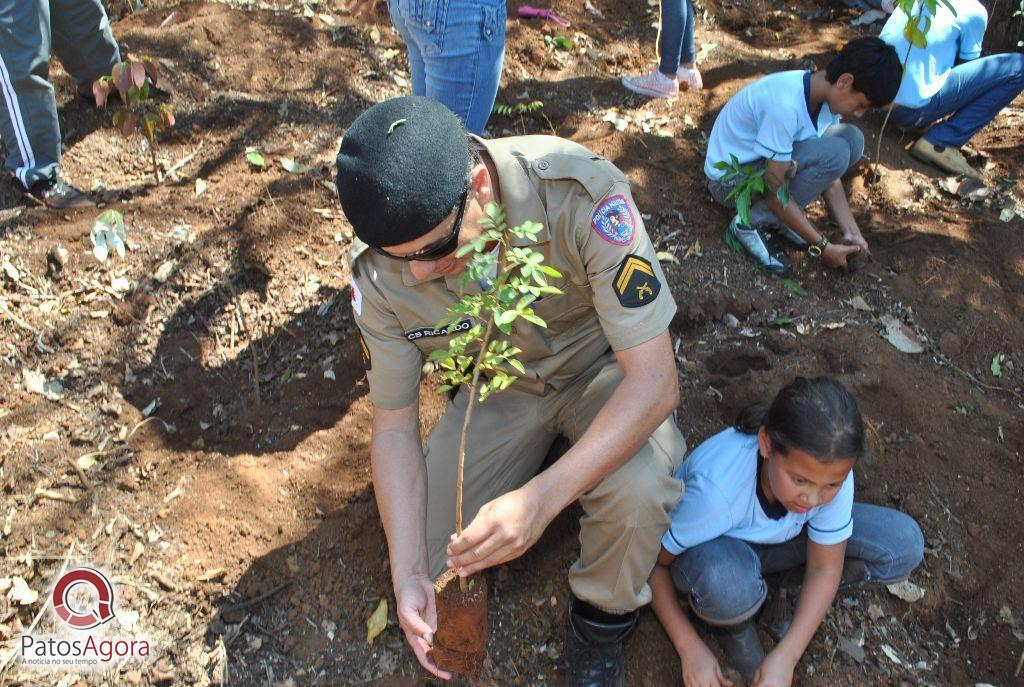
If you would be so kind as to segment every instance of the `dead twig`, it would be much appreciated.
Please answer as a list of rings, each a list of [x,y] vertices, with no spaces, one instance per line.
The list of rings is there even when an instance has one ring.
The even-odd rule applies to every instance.
[[[23,329],[37,336],[41,336],[41,332],[30,325],[12,312],[4,302],[0,302],[0,312],[17,325]]]
[[[204,142],[201,140],[196,149],[190,154],[171,167],[165,174],[165,178],[170,178],[174,173],[194,159],[198,153],[202,150]]]
[[[1019,400],[1024,400],[1024,398],[1017,392],[1013,390],[994,385],[986,384],[969,372],[960,368],[952,363],[949,365],[956,371],[963,375],[979,387],[985,389],[1004,392],[1010,394]]]
[[[1014,678],[1019,677],[1021,672],[1024,667],[1024,651],[1023,649],[1021,655],[1017,663],[1014,673]]]
[[[69,457],[64,460],[73,468],[86,490],[91,494],[94,492],[93,486],[81,466],[78,465],[77,461]]]
[[[286,581],[267,592],[261,595],[248,600],[237,603],[222,609],[220,616],[229,613],[236,613],[258,604],[274,596],[292,585],[292,581]]]

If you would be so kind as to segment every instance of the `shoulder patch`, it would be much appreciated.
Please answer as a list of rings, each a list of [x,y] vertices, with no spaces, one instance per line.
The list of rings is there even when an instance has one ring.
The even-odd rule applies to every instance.
[[[359,335],[359,342],[364,365],[365,370],[369,371],[372,367],[371,355],[369,350],[361,333]]]
[[[661,285],[650,262],[644,258],[637,255],[631,254],[624,258],[616,273],[613,285],[617,298],[623,307],[630,308],[642,307],[654,301],[660,293]]]
[[[592,228],[604,240],[615,245],[625,246],[632,242],[636,226],[635,217],[627,199],[621,194],[616,194],[605,199],[596,209],[592,218]]]
[[[361,316],[363,301],[362,294],[358,287],[354,279],[351,283],[351,301],[353,310],[357,316]]]

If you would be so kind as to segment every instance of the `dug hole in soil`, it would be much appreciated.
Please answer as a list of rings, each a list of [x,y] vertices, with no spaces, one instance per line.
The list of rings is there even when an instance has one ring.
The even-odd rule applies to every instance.
[[[155,186],[144,139],[120,137],[105,113],[82,102],[56,60],[51,69],[65,142],[64,175],[123,213],[130,228],[126,258],[97,263],[88,236],[99,209],[52,214],[27,203],[7,176],[0,183],[0,263],[0,349],[0,580],[19,578],[37,595],[0,593],[0,659],[36,618],[72,544],[76,561],[100,564],[115,580],[120,633],[148,636],[159,651],[152,662],[70,677],[34,674],[9,665],[0,683],[30,686],[282,687],[435,684],[408,649],[395,614],[387,550],[370,478],[369,433],[373,415],[351,308],[345,255],[353,235],[337,206],[333,164],[341,134],[374,102],[410,91],[405,49],[380,4],[371,21],[357,21],[340,12],[341,1],[179,2],[144,0],[142,11],[113,20],[112,29],[125,51],[162,60],[177,124],[161,138],[157,159],[169,178]],[[661,297],[673,297],[679,310],[670,328],[679,368],[678,424],[691,448],[731,424],[739,407],[767,398],[796,375],[837,377],[854,392],[870,425],[871,456],[856,467],[857,500],[899,508],[919,521],[926,539],[926,559],[911,579],[925,595],[911,604],[878,587],[838,597],[797,668],[796,686],[1019,685],[1014,671],[1024,646],[1024,457],[1024,184],[1024,103],[1019,99],[971,141],[971,162],[984,171],[990,192],[966,197],[939,172],[908,157],[909,135],[888,127],[877,182],[868,183],[864,164],[844,180],[852,209],[874,254],[856,273],[836,274],[793,252],[794,279],[787,283],[760,274],[721,240],[732,214],[710,201],[702,170],[707,136],[719,110],[740,88],[765,73],[823,64],[844,41],[879,29],[849,25],[858,14],[831,0],[760,1],[697,0],[696,42],[705,88],[668,103],[635,97],[618,79],[653,69],[657,6],[601,0],[554,4],[573,27],[516,18],[512,0],[499,104],[544,102],[534,114],[491,117],[489,135],[556,133],[602,154],[626,173],[667,279]],[[569,508],[523,557],[474,577],[489,588],[486,671],[497,685],[563,686],[566,576],[578,553],[578,508]],[[654,616],[646,609],[623,649],[629,686],[679,687],[680,660]],[[419,396],[423,436],[433,428],[445,406],[430,377]],[[911,355],[893,347],[885,322],[897,322],[924,351]],[[366,621],[384,600],[390,616],[386,631],[368,642]],[[873,156],[881,116],[858,121]],[[839,232],[818,203],[809,213],[834,241]],[[63,392],[44,397],[25,383],[37,374]],[[544,36],[570,38],[573,50],[548,49]],[[256,169],[245,158],[252,146],[268,164]],[[301,175],[286,171],[283,158],[312,168]],[[38,630],[55,629],[44,612]]]
[[[482,673],[486,654],[488,632],[487,613],[487,582],[481,574],[467,579],[467,591],[462,591],[457,571],[450,569],[441,575],[435,583],[435,600],[437,615],[437,630],[434,634],[434,642],[430,654],[436,665],[443,670],[472,678]]]

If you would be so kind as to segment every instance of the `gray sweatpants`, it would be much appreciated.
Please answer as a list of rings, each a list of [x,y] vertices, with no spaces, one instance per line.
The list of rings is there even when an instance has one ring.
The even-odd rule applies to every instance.
[[[797,163],[797,171],[789,185],[791,200],[804,209],[827,189],[832,182],[840,178],[862,158],[864,147],[864,135],[858,128],[849,124],[838,124],[827,128],[820,138],[813,138],[794,143],[792,157]],[[781,221],[768,207],[763,197],[758,193],[752,200],[750,218],[752,226],[781,226]],[[709,180],[708,187],[715,200],[729,208],[735,208],[735,198],[726,198],[738,182],[724,183],[718,180]],[[767,160],[762,160],[760,164],[765,164]]]
[[[119,50],[111,32],[108,19],[101,0],[0,0],[0,88],[4,106],[0,110],[0,134],[8,150],[5,166],[28,188],[37,181],[54,177],[60,163],[61,139],[54,90],[49,81],[49,62],[52,48],[82,93],[91,93],[91,83],[100,76],[107,74],[120,59]]]

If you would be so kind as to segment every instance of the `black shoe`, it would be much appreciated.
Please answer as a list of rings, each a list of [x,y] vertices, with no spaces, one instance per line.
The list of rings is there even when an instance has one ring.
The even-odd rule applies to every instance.
[[[724,628],[716,628],[714,632],[720,645],[734,668],[739,672],[745,681],[751,681],[758,667],[765,658],[765,654],[758,637],[755,625],[751,619],[737,625]]]
[[[40,180],[34,183],[29,189],[28,193],[35,199],[47,207],[53,209],[73,209],[94,206],[94,202],[81,192],[69,184],[59,175],[59,174],[52,178]]]
[[[633,628],[638,616],[637,612],[620,615],[608,614],[596,609],[570,594],[569,601],[564,658],[566,669],[566,682],[569,687],[625,687],[625,674],[622,662],[622,642]]]
[[[763,269],[777,276],[786,277],[791,273],[791,262],[771,228],[765,227],[754,227],[740,223],[737,216],[732,221],[726,232],[726,243],[735,250],[744,252],[757,264]]]

